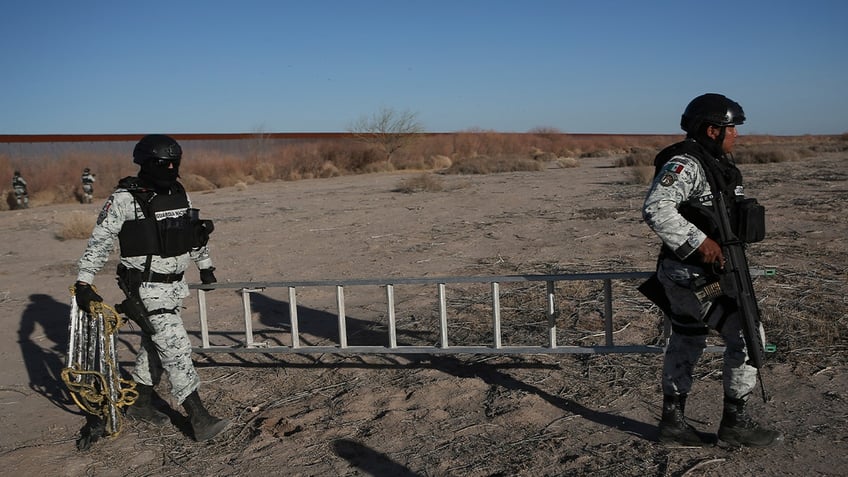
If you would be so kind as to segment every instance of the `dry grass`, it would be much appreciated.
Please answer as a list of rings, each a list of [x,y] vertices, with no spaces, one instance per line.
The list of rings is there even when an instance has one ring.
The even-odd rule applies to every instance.
[[[65,216],[62,221],[60,230],[56,234],[56,238],[63,241],[73,239],[85,239],[90,237],[94,224],[90,213],[81,211],[73,211]]]
[[[545,168],[545,164],[538,160],[531,158],[526,158],[518,156],[504,155],[492,157],[484,155],[456,159],[451,166],[445,170],[446,173],[453,174],[485,174],[506,172],[527,171],[540,171]]]
[[[538,128],[528,133],[504,133],[477,130],[440,134],[424,134],[413,143],[394,153],[391,164],[372,146],[347,138],[306,140],[275,142],[271,140],[249,141],[244,151],[210,144],[207,149],[187,148],[180,176],[189,191],[198,191],[226,187],[244,187],[258,182],[285,181],[401,170],[436,171],[455,174],[482,174],[517,171],[541,171],[548,167],[579,167],[578,158],[620,156],[618,165],[622,167],[642,167],[652,163],[654,155],[664,146],[681,139],[681,135],[574,135],[562,133],[552,128]],[[78,150],[63,153],[63,144],[56,144],[49,154],[30,157],[13,157],[0,153],[0,170],[6,171],[5,183],[10,183],[12,170],[21,170],[29,185],[31,207],[79,201],[81,196],[79,177],[83,168],[90,167],[97,175],[95,199],[106,198],[120,178],[137,174],[137,167],[129,159],[129,154],[85,153]],[[779,162],[801,159],[815,153],[848,150],[848,140],[843,135],[793,137],[745,136],[736,156],[739,163]],[[635,170],[633,182],[645,183],[644,172]],[[8,204],[3,203],[0,208],[8,210]]]
[[[431,173],[424,173],[402,180],[395,191],[404,193],[423,192],[438,192],[444,190],[444,180],[440,177]]]

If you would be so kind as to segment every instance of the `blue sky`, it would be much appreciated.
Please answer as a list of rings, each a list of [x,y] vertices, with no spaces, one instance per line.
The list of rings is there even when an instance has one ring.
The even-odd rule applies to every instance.
[[[344,132],[355,120],[384,108],[414,112],[427,131],[446,132],[479,129],[518,133],[543,126],[574,133],[678,133],[680,113],[691,98],[705,92],[721,92],[742,103],[748,118],[742,134],[840,134],[848,131],[848,2],[842,1],[559,1],[400,1],[138,1],[59,1],[5,2],[0,20],[0,134],[197,133],[269,132]]]

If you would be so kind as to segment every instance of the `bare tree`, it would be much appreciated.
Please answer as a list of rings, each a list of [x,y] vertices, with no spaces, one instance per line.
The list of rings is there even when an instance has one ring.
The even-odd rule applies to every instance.
[[[425,130],[417,118],[417,113],[407,110],[400,112],[393,109],[384,107],[377,112],[369,116],[363,116],[351,124],[348,130],[358,140],[378,148],[385,156],[386,161],[391,163],[393,154],[415,140],[419,134]]]

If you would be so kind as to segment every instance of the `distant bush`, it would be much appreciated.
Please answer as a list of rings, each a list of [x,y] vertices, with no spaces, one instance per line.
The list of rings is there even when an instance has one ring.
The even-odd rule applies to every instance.
[[[654,166],[635,166],[630,170],[631,178],[630,183],[635,184],[646,185],[651,184],[654,178],[654,174],[655,170]]]
[[[457,159],[453,163],[445,172],[449,174],[482,174],[523,171],[542,171],[545,167],[545,163],[530,158],[507,155],[494,157],[484,156],[475,156]]]
[[[419,192],[436,192],[444,190],[444,182],[442,178],[431,173],[425,173],[410,177],[401,181],[395,191],[398,192],[408,193]]]
[[[214,190],[217,186],[204,177],[196,174],[183,174],[180,181],[188,192],[199,191]]]
[[[767,147],[740,148],[739,152],[734,155],[734,160],[740,164],[760,164],[791,161],[796,160],[800,158],[800,153],[796,150],[783,147],[777,147],[765,146]]]
[[[570,168],[577,167],[581,164],[576,158],[572,157],[557,157],[554,161],[554,163],[561,168]]]
[[[652,163],[655,151],[681,139],[681,135],[641,135],[567,134],[550,127],[539,127],[527,133],[502,133],[491,131],[471,130],[454,133],[425,134],[394,154],[390,163],[385,160],[381,151],[367,144],[343,137],[277,141],[264,136],[259,140],[234,141],[223,145],[216,142],[186,144],[180,177],[189,191],[210,190],[221,187],[245,187],[258,182],[335,177],[345,175],[403,170],[438,171],[454,174],[481,174],[516,171],[540,171],[551,165],[557,167],[578,167],[578,159],[621,155],[616,164],[621,167],[638,167]],[[0,153],[0,182],[9,185],[13,170],[20,170],[28,182],[31,206],[80,201],[81,170],[87,166],[96,174],[95,199],[103,199],[111,193],[120,178],[137,174],[138,168],[130,159],[131,144],[125,154],[80,152],[79,146],[64,151],[62,143],[57,143],[42,155],[27,157]],[[848,150],[848,133],[838,136],[744,136],[736,155],[739,162],[759,163],[794,160],[816,154]]]
[[[653,166],[654,161],[658,151],[650,149],[646,149],[634,148],[630,153],[616,160],[616,167],[651,166]]]
[[[89,238],[93,229],[94,225],[91,214],[83,211],[73,211],[65,216],[62,222],[60,230],[56,234],[56,238],[63,241],[73,239],[85,239]]]

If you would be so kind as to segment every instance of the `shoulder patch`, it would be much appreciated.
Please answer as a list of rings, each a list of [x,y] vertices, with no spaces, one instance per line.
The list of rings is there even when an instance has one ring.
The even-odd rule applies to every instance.
[[[104,205],[99,214],[97,220],[97,225],[100,225],[106,218],[111,207],[112,203],[112,197],[110,197]]]
[[[674,174],[670,172],[666,172],[661,178],[659,182],[660,185],[667,187],[673,185],[676,180],[676,174]]]

